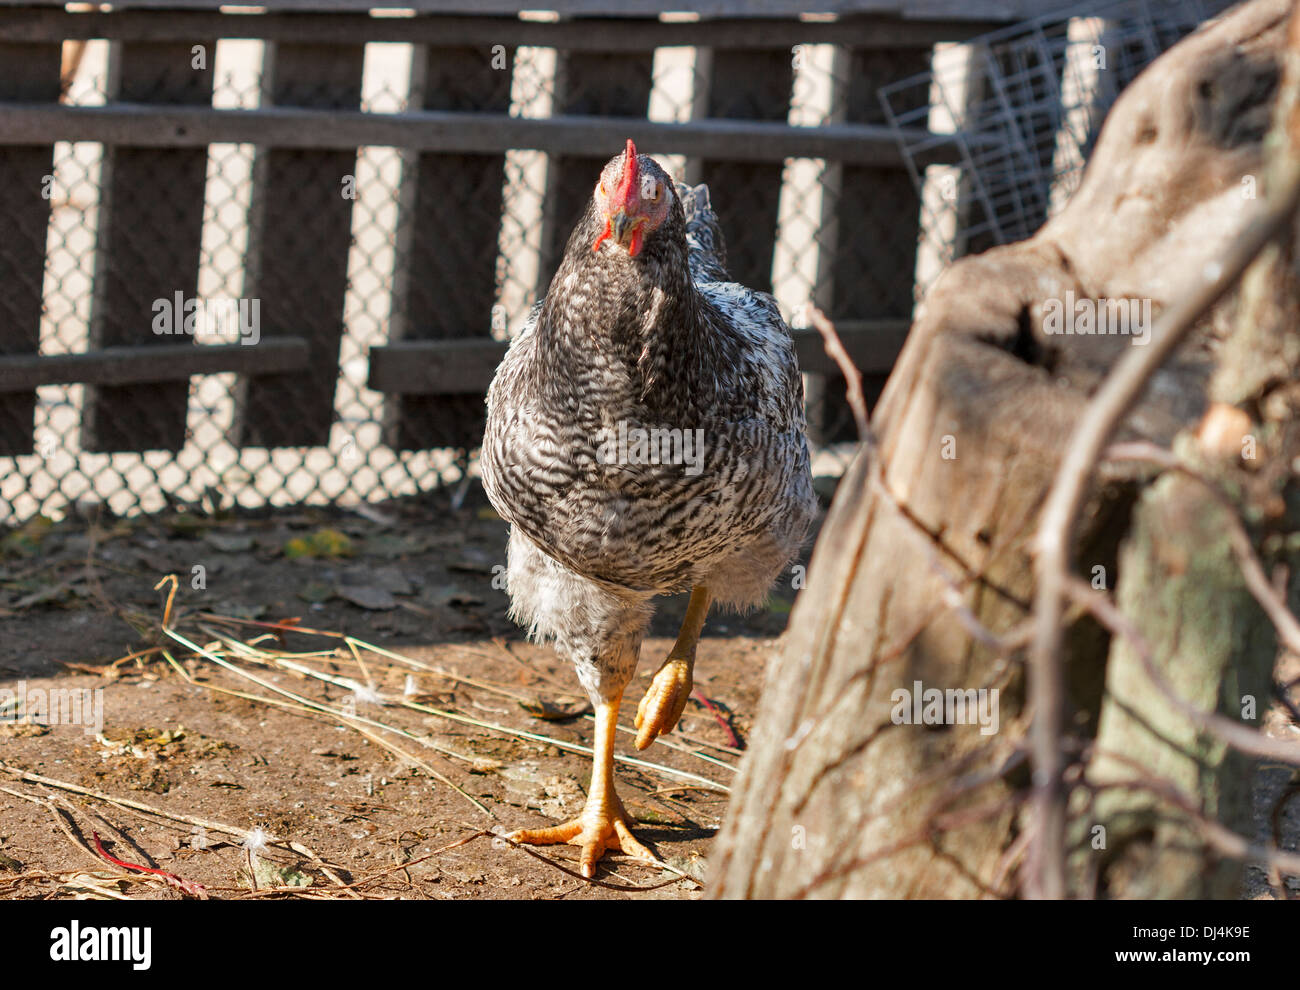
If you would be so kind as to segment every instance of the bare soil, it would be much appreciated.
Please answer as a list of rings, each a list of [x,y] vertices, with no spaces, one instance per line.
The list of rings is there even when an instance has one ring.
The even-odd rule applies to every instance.
[[[712,709],[693,699],[671,740],[636,753],[630,731],[620,734],[618,753],[653,765],[618,764],[619,789],[645,840],[672,871],[607,855],[594,885],[575,876],[577,849],[564,846],[520,850],[482,832],[555,823],[579,812],[590,780],[590,757],[565,746],[591,746],[593,728],[573,672],[549,649],[524,642],[499,585],[507,529],[476,493],[455,510],[444,496],[353,512],[297,509],[254,517],[182,512],[128,520],[74,518],[54,526],[39,522],[0,537],[0,688],[102,690],[103,725],[0,724],[0,898],[184,897],[163,879],[114,867],[92,851],[96,832],[111,855],[201,884],[209,897],[698,899],[712,841],[726,808],[726,793],[708,786],[731,784],[757,708],[765,667],[788,620],[797,571],[776,584],[769,608],[745,617],[713,615],[701,644],[695,684]],[[180,578],[171,624],[201,646],[211,641],[200,626],[252,639],[264,628],[206,623],[203,613],[268,623],[297,618],[301,626],[350,636],[411,659],[413,667],[361,650],[371,688],[481,725],[369,702],[347,688],[282,669],[242,664],[266,685],[243,680],[159,634],[167,590],[153,587],[167,573]],[[1263,766],[1255,783],[1256,838],[1295,848],[1300,836],[1300,808],[1287,767]],[[273,687],[403,729],[430,744],[381,732],[424,765],[392,752],[334,717],[235,696],[230,690],[284,702]],[[662,601],[621,715],[625,727],[685,612],[685,596]],[[355,678],[359,668],[339,639],[288,632],[268,645],[299,652],[340,650],[313,662],[322,674]],[[177,818],[173,820],[20,779],[14,769],[141,803]],[[195,823],[215,823],[298,843],[297,851],[274,841],[256,856],[256,890],[241,837]],[[1294,738],[1300,727],[1279,704],[1264,719],[1269,735]],[[1243,897],[1277,897],[1264,870],[1249,868]],[[122,661],[159,644],[171,647],[185,677],[156,652]],[[1298,661],[1280,679],[1300,677]]]
[[[123,808],[0,774],[0,897],[180,897],[182,892],[157,878],[131,880],[92,852],[96,831],[110,855],[203,884],[210,897],[270,896],[267,863],[318,896],[465,898],[697,898],[712,837],[726,808],[726,792],[706,787],[731,783],[757,704],[765,667],[797,593],[791,576],[777,584],[769,608],[746,617],[713,615],[699,651],[695,684],[713,710],[693,699],[670,742],[636,753],[630,733],[620,733],[618,752],[659,766],[618,765],[619,793],[641,824],[638,833],[677,873],[608,855],[594,885],[575,877],[576,848],[533,847],[545,860],[478,832],[553,824],[579,812],[590,780],[590,758],[563,745],[591,746],[593,726],[573,671],[548,648],[525,643],[499,586],[507,529],[477,494],[457,510],[444,497],[353,512],[297,509],[254,518],[183,512],[137,519],[74,519],[52,526],[39,522],[4,537],[0,547],[0,689],[102,689],[103,725],[0,724],[2,765],[141,803],[171,814],[292,839],[320,859],[271,843],[260,856],[258,892],[247,879],[249,856],[239,836]],[[375,703],[344,688],[279,669],[242,665],[273,686],[407,730],[456,756],[383,732],[425,765],[419,768],[336,719],[222,693],[214,687],[285,700],[160,636],[166,590],[153,587],[167,573],[180,578],[171,625],[205,645],[200,612],[271,623],[298,617],[301,626],[350,635],[438,671],[411,668],[361,650],[374,690],[497,727],[492,729]],[[675,635],[687,600],[663,599],[621,714],[624,727]],[[322,673],[353,678],[359,669],[339,640],[288,632],[272,646],[299,652],[340,649],[337,659],[317,662]],[[157,652],[120,663],[122,658],[160,644],[170,646],[188,681]],[[219,627],[248,640],[266,630],[225,624]]]

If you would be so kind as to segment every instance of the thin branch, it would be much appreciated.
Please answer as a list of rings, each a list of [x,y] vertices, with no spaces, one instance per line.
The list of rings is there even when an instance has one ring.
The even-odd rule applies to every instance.
[[[1293,654],[1300,656],[1300,621],[1291,611],[1285,600],[1269,579],[1240,518],[1238,508],[1223,489],[1213,481],[1182,462],[1170,451],[1148,442],[1131,442],[1112,446],[1106,453],[1107,460],[1147,461],[1178,472],[1200,483],[1228,513],[1230,543],[1248,589],[1273,623],[1283,646]]]
[[[1092,589],[1089,584],[1075,577],[1066,577],[1066,595],[1088,610],[1105,627],[1131,644],[1147,676],[1165,698],[1195,725],[1245,753],[1300,767],[1300,744],[1268,737],[1255,730],[1214,712],[1202,711],[1177,693],[1156,664],[1153,650],[1140,631],[1107,596]]]
[[[1080,785],[1095,793],[1107,790],[1131,790],[1146,791],[1161,797],[1189,819],[1197,827],[1208,844],[1225,856],[1245,862],[1261,863],[1273,869],[1300,875],[1300,854],[1269,844],[1261,844],[1237,833],[1204,814],[1172,781],[1155,775],[1132,758],[1120,753],[1097,748],[1092,751],[1094,755],[1107,757],[1128,766],[1138,772],[1140,776],[1130,780],[1099,783],[1083,780]]]
[[[818,307],[809,305],[809,320],[822,336],[826,353],[835,361],[845,379],[847,398],[854,417],[859,439],[868,443],[871,435],[867,410],[862,387],[861,374],[850,358],[832,321]]]
[[[1288,163],[1280,187],[1217,262],[1196,274],[1158,318],[1147,346],[1131,349],[1114,367],[1084,412],[1068,442],[1041,517],[1037,542],[1035,612],[1036,630],[1030,658],[1030,701],[1035,713],[1029,734],[1033,759],[1037,833],[1030,847],[1028,896],[1060,899],[1066,895],[1065,841],[1066,795],[1062,777],[1065,761],[1059,744],[1064,726],[1064,687],[1059,658],[1072,537],[1084,500],[1087,485],[1102,452],[1143,393],[1155,372],[1177,349],[1203,315],[1229,291],[1258,254],[1292,216],[1300,199],[1300,163]]]

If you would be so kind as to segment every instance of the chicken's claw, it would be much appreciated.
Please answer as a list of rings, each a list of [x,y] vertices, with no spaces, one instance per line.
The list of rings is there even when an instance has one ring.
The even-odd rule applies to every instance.
[[[611,850],[618,851],[634,858],[656,863],[660,862],[654,854],[633,836],[630,829],[627,814],[620,801],[616,797],[617,807],[608,809],[586,809],[581,816],[559,825],[548,828],[517,830],[506,837],[512,841],[527,844],[569,844],[581,847],[580,870],[583,876],[589,878],[594,876],[597,863],[605,852]]]
[[[685,708],[693,687],[692,663],[689,659],[677,658],[670,655],[656,673],[649,688],[639,705],[634,724],[638,731],[635,742],[638,751],[647,748],[656,737],[670,732],[676,725]]]

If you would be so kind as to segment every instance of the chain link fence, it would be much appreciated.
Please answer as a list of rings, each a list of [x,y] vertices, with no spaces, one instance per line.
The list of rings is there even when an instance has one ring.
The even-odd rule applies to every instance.
[[[139,148],[80,141],[53,145],[53,168],[43,179],[50,212],[23,249],[43,258],[38,340],[25,350],[49,357],[108,347],[250,343],[269,329],[309,337],[307,359],[278,366],[274,348],[255,347],[252,368],[144,384],[45,384],[25,397],[0,394],[0,429],[31,437],[29,449],[0,452],[0,523],[63,514],[83,502],[123,514],[189,504],[205,509],[377,501],[448,486],[461,498],[476,472],[473,439],[483,417],[482,394],[398,395],[372,388],[370,349],[411,338],[508,340],[545,287],[604,159],[527,150],[491,155],[442,155],[376,145],[345,151],[213,143],[197,148]],[[799,156],[772,163],[657,155],[680,180],[708,183],[728,241],[729,269],[736,280],[773,292],[792,327],[808,326],[806,305],[815,303],[841,324],[893,321],[896,330],[866,380],[877,391],[910,320],[916,294],[950,259],[985,242],[1027,235],[1046,211],[1022,196],[1060,188],[1059,137],[1079,122],[1060,92],[1060,50],[1076,43],[1072,18],[983,42],[942,46],[930,73],[931,46],[857,48],[821,43],[750,52],[667,46],[633,56],[502,45],[450,51],[434,65],[421,45],[360,41],[296,79],[288,58],[259,40],[223,40],[195,47],[190,65],[153,53],[125,76],[112,66],[122,51],[105,40],[64,44],[64,104],[87,108],[113,101],[250,110],[285,104],[382,114],[419,110],[494,110],[518,118],[603,114],[662,122],[764,120],[809,127],[847,123],[895,127],[905,163],[855,164]],[[816,474],[840,474],[853,450],[852,421],[836,379],[806,377]],[[914,134],[922,130],[958,133],[959,162],[928,166]],[[1123,38],[1124,64],[1146,61],[1173,38],[1162,34],[1139,53]],[[1071,168],[1086,156],[1086,139],[1073,144]],[[952,84],[937,70],[953,64],[961,78]],[[3,317],[13,327],[25,318],[11,308]],[[1017,62],[1026,43],[1036,63]]]

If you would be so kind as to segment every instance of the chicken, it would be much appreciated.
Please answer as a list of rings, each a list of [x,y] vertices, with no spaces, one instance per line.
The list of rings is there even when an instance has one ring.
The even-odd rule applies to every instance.
[[[480,470],[493,508],[510,524],[507,577],[512,617],[572,663],[596,713],[594,768],[582,815],[560,826],[515,832],[515,841],[536,844],[567,842],[581,847],[580,868],[589,878],[606,849],[653,861],[656,857],[631,834],[632,823],[613,785],[615,732],[622,695],[634,673],[655,597],[690,590],[687,617],[635,714],[638,750],[674,728],[691,694],[697,645],[711,604],[743,611],[763,602],[774,580],[798,552],[815,512],[803,408],[803,389],[791,335],[772,297],[727,280],[722,236],[705,187],[676,186],[665,171],[628,141],[625,151],[606,164],[551,284],[506,353],[490,388]]]

